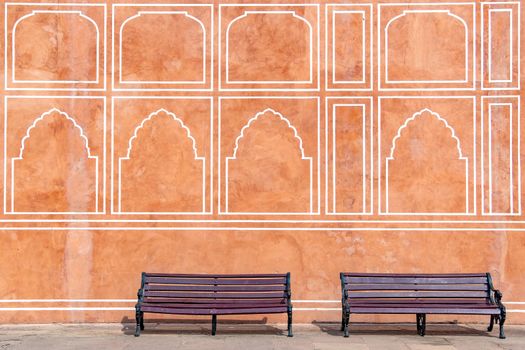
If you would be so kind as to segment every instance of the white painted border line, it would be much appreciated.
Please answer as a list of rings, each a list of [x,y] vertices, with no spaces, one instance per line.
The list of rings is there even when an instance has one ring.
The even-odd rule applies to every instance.
[[[227,232],[238,231],[243,231],[247,232],[252,231],[295,231],[318,232],[390,232],[396,231],[407,232],[413,231],[426,233],[431,232],[439,232],[452,233],[452,231],[463,232],[486,232],[490,233],[501,232],[525,232],[525,228],[503,228],[499,227],[485,228],[445,227],[438,228],[434,227],[425,228],[421,227],[355,227],[351,228],[347,227],[342,228],[340,227],[296,227],[292,226],[288,227],[233,227],[229,226],[219,227],[196,226],[182,227],[160,227],[156,226],[148,227],[99,227],[95,226],[61,227],[24,227],[18,226],[16,227],[1,227],[0,231],[10,232],[13,231],[174,231],[223,231]]]
[[[16,90],[23,91],[105,91],[107,86],[107,39],[107,3],[50,3],[6,2],[4,5],[4,52],[4,87],[6,91]],[[85,87],[81,88],[65,87],[48,87],[44,88],[38,87],[9,87],[8,80],[8,38],[8,15],[8,6],[24,6],[47,7],[51,6],[56,7],[102,7],[103,9],[104,32],[102,36],[103,38],[103,73],[102,77],[103,87]],[[100,77],[99,64],[100,54],[99,50],[100,42],[99,37],[97,36],[97,77],[96,82],[76,82],[74,83],[99,84]],[[25,84],[31,83],[25,81],[17,82],[13,81],[10,83]],[[11,50],[14,55],[14,45],[11,45]],[[41,81],[46,84],[54,82],[52,81]],[[97,35],[99,34],[98,26],[95,22],[97,29]],[[12,73],[14,74],[14,69]]]

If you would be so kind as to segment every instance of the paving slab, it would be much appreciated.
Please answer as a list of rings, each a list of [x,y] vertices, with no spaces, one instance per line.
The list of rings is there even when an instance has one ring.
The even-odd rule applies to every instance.
[[[525,348],[525,326],[506,326],[507,339],[499,340],[496,328],[491,334],[485,331],[487,325],[467,324],[427,324],[427,336],[421,337],[416,334],[415,325],[409,324],[352,324],[349,338],[343,337],[338,324],[322,323],[294,326],[294,338],[286,337],[286,325],[234,324],[219,324],[216,336],[210,336],[210,326],[206,324],[189,324],[185,323],[146,324],[146,330],[138,338],[133,336],[134,324],[74,324],[20,325],[0,325],[0,350],[36,349],[41,350],[84,350],[97,349],[125,350],[141,349],[234,350],[336,350],[340,349],[359,350],[485,350],[497,349],[520,350]]]

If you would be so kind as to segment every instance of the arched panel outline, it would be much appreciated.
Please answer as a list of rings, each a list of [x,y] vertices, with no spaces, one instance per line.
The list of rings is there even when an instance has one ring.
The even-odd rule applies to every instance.
[[[236,139],[233,154],[232,156],[226,157],[225,168],[226,172],[225,177],[226,194],[225,199],[225,212],[220,214],[242,214],[265,215],[269,214],[272,215],[279,214],[284,215],[289,214],[287,215],[313,214],[313,161],[312,157],[306,157],[305,155],[302,138],[298,134],[297,129],[293,126],[289,120],[280,113],[271,108],[267,108],[259,112],[258,112],[244,125]],[[267,113],[271,113],[274,115],[279,117],[281,121],[287,122],[287,127],[293,130],[294,136],[298,141],[301,154],[301,159],[309,162],[309,170],[310,174],[309,185],[310,198],[309,203],[309,213],[281,212],[229,212],[229,193],[228,189],[229,185],[229,160],[237,160],[237,152],[240,140],[244,137],[244,133],[251,125],[255,120]]]
[[[82,127],[71,117],[66,113],[57,108],[52,108],[34,120],[32,124],[27,129],[25,135],[22,139],[18,157],[11,158],[11,211],[5,211],[10,214],[32,214],[36,213],[43,214],[88,214],[99,213],[99,194],[98,196],[99,189],[99,167],[98,156],[91,155],[91,148],[90,150],[88,139]],[[78,129],[80,136],[84,141],[85,148],[87,151],[88,159],[95,159],[95,212],[19,212],[14,210],[15,206],[15,200],[14,196],[15,190],[15,161],[23,159],[23,153],[25,149],[25,143],[30,137],[31,130],[35,128],[37,124],[49,116],[55,114],[57,114],[73,124],[74,128]]]
[[[12,57],[11,68],[12,82],[15,83],[86,83],[99,84],[100,51],[100,32],[97,23],[91,18],[82,13],[82,11],[76,10],[35,10],[28,14],[23,16],[18,19],[13,26],[12,33],[12,45],[11,49]],[[95,27],[96,33],[96,76],[95,80],[15,80],[16,60],[16,30],[19,24],[26,19],[38,14],[42,14],[43,13],[70,14],[77,15],[87,20]]]
[[[302,84],[311,84],[313,81],[313,27],[305,18],[297,15],[295,11],[285,11],[269,10],[265,11],[259,10],[246,10],[242,15],[235,18],[228,24],[225,34],[225,48],[226,52],[225,57],[225,66],[226,84]],[[256,81],[234,80],[229,80],[229,31],[234,23],[253,14],[292,15],[292,17],[298,19],[303,22],[306,23],[309,29],[309,80],[305,81],[295,80],[281,81],[277,80],[273,81],[264,81],[260,80]]]
[[[460,17],[454,14],[449,10],[406,10],[401,14],[394,17],[387,23],[384,29],[385,35],[384,53],[385,61],[385,83],[392,83],[409,84],[413,83],[467,83],[469,79],[468,69],[469,55],[468,43],[469,33],[467,23]],[[413,13],[443,13],[461,22],[465,29],[465,78],[461,80],[454,79],[450,80],[390,80],[388,74],[388,45],[389,41],[388,32],[390,25],[399,19],[404,17],[408,14],[412,14]]]
[[[119,83],[122,84],[202,84],[206,83],[206,30],[203,22],[191,15],[186,11],[138,11],[138,13],[128,18],[121,24],[119,32]],[[203,72],[201,80],[183,81],[138,81],[122,80],[122,53],[123,31],[126,24],[131,21],[144,15],[182,15],[198,23],[202,30],[202,36],[203,40],[202,43],[203,47],[202,58],[202,66]]]
[[[450,215],[459,214],[463,215],[469,213],[469,167],[468,158],[463,155],[459,138],[456,135],[454,128],[443,118],[437,113],[427,108],[426,108],[414,113],[411,117],[407,118],[403,124],[397,131],[396,135],[392,140],[392,144],[389,155],[385,161],[385,190],[386,194],[385,209],[386,213],[396,215],[411,215],[415,214],[432,215]],[[396,146],[396,141],[400,138],[403,131],[412,122],[417,118],[421,117],[422,113],[429,113],[446,127],[450,133],[450,135],[455,141],[459,156],[458,159],[465,162],[465,209],[466,207],[465,213],[442,213],[438,212],[422,213],[405,213],[389,212],[389,162],[395,160],[394,153]]]
[[[411,82],[417,86],[411,86],[410,83],[404,84],[398,81],[387,83],[384,76],[385,70],[383,62],[384,56],[380,49],[378,49],[377,60],[377,73],[378,87],[379,91],[408,91],[412,90],[425,91],[446,91],[451,90],[456,91],[475,90],[476,54],[476,5],[474,2],[454,3],[449,2],[437,3],[430,3],[382,3],[377,5],[377,48],[385,48],[385,44],[383,44],[384,38],[382,23],[382,12],[392,7],[401,7],[421,9],[425,12],[444,11],[449,11],[452,13],[453,9],[460,8],[465,11],[468,11],[467,22],[471,22],[471,34],[468,40],[472,41],[466,48],[469,53],[471,74],[469,73],[470,80],[462,83],[431,81],[427,83],[420,81]],[[405,12],[401,8],[399,12]],[[405,10],[409,12],[414,10]]]
[[[141,122],[134,130],[132,137],[128,140],[128,146],[125,157],[119,157],[118,172],[118,205],[116,213],[123,214],[127,213],[134,214],[209,214],[206,210],[206,164],[205,157],[198,156],[195,138],[191,134],[190,130],[181,119],[171,112],[170,112],[164,108],[161,108],[151,113],[145,118]],[[122,211],[122,202],[121,204],[122,196],[121,192],[122,186],[122,160],[129,160],[134,141],[136,140],[138,133],[144,126],[148,122],[153,122],[152,119],[160,113],[164,113],[171,117],[173,121],[176,121],[186,132],[186,137],[191,140],[194,154],[194,159],[202,162],[202,212],[136,212]]]

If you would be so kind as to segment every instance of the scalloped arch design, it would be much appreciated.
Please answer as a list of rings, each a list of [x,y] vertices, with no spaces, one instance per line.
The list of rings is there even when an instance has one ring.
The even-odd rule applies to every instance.
[[[206,192],[206,179],[205,158],[198,156],[197,143],[190,130],[180,118],[168,110],[162,108],[149,114],[134,130],[133,134],[129,140],[125,157],[119,158],[118,199],[118,212],[129,213],[163,213],[167,214],[180,213],[190,213],[201,214],[205,212]]]
[[[289,213],[312,213],[312,158],[305,156],[303,142],[296,129],[287,118],[280,113],[269,107],[262,111],[255,114],[244,126],[236,139],[232,157],[226,157],[226,212],[235,213],[256,213],[260,214]]]
[[[87,213],[98,212],[98,157],[93,155],[90,148],[88,139],[82,127],[71,117],[66,113],[56,108],[52,108],[33,121],[22,138],[18,157],[12,158],[11,171],[11,211],[18,213]]]
[[[437,113],[425,108],[415,113],[402,124],[392,141],[389,155],[386,159],[386,212],[390,214],[452,214],[467,214],[469,210],[469,193],[468,158],[463,155],[460,141],[453,127]]]

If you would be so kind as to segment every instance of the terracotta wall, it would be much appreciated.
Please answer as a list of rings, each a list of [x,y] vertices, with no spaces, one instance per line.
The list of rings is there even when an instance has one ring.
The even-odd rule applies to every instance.
[[[508,305],[508,323],[525,323],[525,220],[522,209],[521,93],[521,21],[523,8],[519,2],[464,2],[406,3],[383,1],[340,3],[249,3],[133,4],[71,1],[57,4],[9,2],[3,7],[4,61],[2,134],[3,173],[0,224],[0,322],[117,322],[131,317],[141,271],[224,273],[291,272],[296,321],[337,321],[340,317],[338,272],[491,272]],[[255,321],[284,322],[281,316],[251,316]],[[364,316],[360,320],[398,320],[411,318]],[[470,320],[457,316],[430,320]]]

